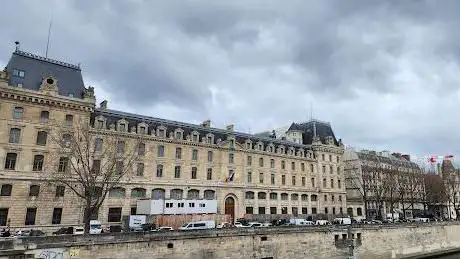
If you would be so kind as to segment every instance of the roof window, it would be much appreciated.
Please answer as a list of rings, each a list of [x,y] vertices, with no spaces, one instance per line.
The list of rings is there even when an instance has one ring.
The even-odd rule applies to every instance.
[[[13,69],[13,76],[20,77],[20,78],[24,78],[25,76],[25,72],[23,70]]]

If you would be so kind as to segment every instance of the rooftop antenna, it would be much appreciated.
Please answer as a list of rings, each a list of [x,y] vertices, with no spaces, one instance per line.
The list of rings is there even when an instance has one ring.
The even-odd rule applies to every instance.
[[[49,26],[48,35],[46,49],[45,55],[46,59],[48,57],[48,53],[50,42],[51,31],[52,25],[52,20],[51,18]]]
[[[313,120],[313,106],[312,102],[310,102],[311,108],[310,120]]]

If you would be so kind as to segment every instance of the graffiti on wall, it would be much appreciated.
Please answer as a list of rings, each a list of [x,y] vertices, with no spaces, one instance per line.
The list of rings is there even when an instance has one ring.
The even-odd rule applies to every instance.
[[[78,248],[71,248],[70,247],[68,251],[64,251],[66,250],[62,248],[56,248],[52,249],[48,249],[40,251],[39,256],[36,258],[45,259],[61,259],[74,258],[78,258],[80,251]]]

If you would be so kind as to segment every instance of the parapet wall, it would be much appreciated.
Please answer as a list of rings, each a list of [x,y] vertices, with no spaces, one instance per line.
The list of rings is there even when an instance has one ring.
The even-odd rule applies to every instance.
[[[266,259],[270,258],[289,259],[301,258],[328,259],[346,259],[349,242],[343,239],[351,235],[355,238],[355,255],[360,259],[407,258],[424,254],[455,249],[460,249],[460,225],[451,223],[446,224],[428,224],[389,226],[373,226],[353,227],[350,231],[342,227],[296,227],[195,231],[191,232],[110,234],[94,236],[67,236],[36,238],[29,238],[12,241],[5,241],[0,247],[0,255],[15,254],[28,254],[32,257],[25,258],[52,258],[56,259],[75,258],[160,258],[177,259],[188,258],[193,259],[208,258],[249,258]]]

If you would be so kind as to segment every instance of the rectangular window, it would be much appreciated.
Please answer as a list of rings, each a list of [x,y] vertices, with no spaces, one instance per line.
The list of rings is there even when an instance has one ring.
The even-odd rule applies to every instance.
[[[235,163],[234,162],[234,154],[233,153],[229,153],[228,162],[231,164]]]
[[[34,196],[35,197],[39,196],[40,188],[40,186],[38,185],[31,185],[29,188],[29,195],[30,197]]]
[[[270,207],[270,214],[277,214],[277,207]]]
[[[64,197],[65,193],[65,186],[56,186],[55,198],[56,197]]]
[[[332,173],[333,175],[333,166],[331,165],[329,170],[331,175]]]
[[[334,188],[334,179],[330,179],[330,188]]]
[[[24,109],[21,107],[15,107],[14,110],[13,114],[13,118],[18,120],[21,119],[22,119],[24,113]]]
[[[156,177],[162,177],[163,175],[163,166],[162,164],[158,164],[157,167],[156,173]]]
[[[92,166],[92,173],[94,174],[98,174],[100,173],[101,161],[99,160],[94,160]]]
[[[15,167],[17,158],[17,154],[15,153],[7,153],[7,155],[5,161],[5,167],[3,167],[7,170],[15,170]]]
[[[247,156],[247,166],[252,166],[252,156]]]
[[[284,185],[286,184],[286,176],[284,175],[282,175],[282,180],[281,178],[282,182],[281,184]]]
[[[301,163],[301,171],[304,172],[305,170],[305,164],[303,163]]]
[[[270,159],[270,168],[275,168],[275,160],[274,159]]]
[[[69,159],[66,157],[61,157],[59,161],[58,173],[59,172],[66,172],[67,170]]]
[[[122,208],[109,208],[108,215],[108,222],[121,222],[122,212]]]
[[[262,157],[260,158],[259,159],[259,166],[262,167],[264,166],[264,161]]]
[[[301,211],[302,209],[302,214],[305,215],[309,214],[308,213],[308,208],[304,207],[302,207]]]
[[[9,143],[19,143],[20,139],[21,131],[21,129],[17,128],[11,128],[10,130],[9,139]]]
[[[117,153],[119,154],[123,154],[125,151],[125,142],[123,141],[118,141],[117,144]]]
[[[95,140],[94,147],[94,151],[96,152],[100,152],[102,151],[103,143],[103,139],[100,138],[96,138]]]
[[[104,123],[104,121],[102,120],[98,120],[96,125],[97,129],[103,129]]]
[[[157,147],[157,156],[160,157],[164,157],[165,149],[165,147],[161,145]]]
[[[281,169],[283,169],[284,171],[285,167],[285,161],[283,161],[285,160],[281,161]]]
[[[328,199],[327,195],[324,195],[324,201],[327,201]]]
[[[33,167],[33,171],[42,171],[43,169],[44,160],[44,156],[42,155],[36,155],[34,156]]]
[[[292,176],[292,185],[295,186],[296,184],[296,180],[295,176]]]
[[[292,207],[292,214],[295,216],[299,215],[298,214],[298,208],[296,207]]]
[[[314,189],[315,186],[315,178],[311,178],[311,184]]]
[[[271,185],[275,185],[275,174],[271,174]]]
[[[139,134],[146,134],[146,127],[142,126],[140,126],[139,129]]]
[[[253,214],[253,207],[246,207],[246,214]]]
[[[143,176],[144,174],[144,163],[138,163],[137,166],[137,176]]]
[[[25,225],[35,225],[36,216],[37,210],[37,208],[27,208],[26,214]]]
[[[192,167],[191,175],[191,179],[197,179],[197,167]]]
[[[263,173],[259,173],[259,183],[262,184],[264,183],[264,174]]]
[[[6,208],[0,208],[0,226],[6,226],[7,224],[8,214],[8,210],[10,209]]]
[[[317,208],[316,207],[312,207],[312,214],[317,214]]]
[[[55,208],[53,209],[52,224],[61,224],[62,213],[63,209],[61,208]]]
[[[258,207],[258,214],[263,214],[261,215],[265,214],[265,207]]]
[[[174,178],[180,178],[181,168],[180,166],[175,166],[174,174]]]
[[[40,122],[44,122],[45,123],[49,121],[49,111],[42,111],[40,114]]]
[[[301,180],[302,182],[302,186],[306,186],[306,178],[304,177],[303,176]]]
[[[163,129],[159,129],[158,132],[158,136],[164,138],[165,136],[165,130]]]
[[[122,123],[120,124],[119,125],[119,131],[124,132],[126,131],[126,125]]]
[[[124,170],[123,165],[124,167],[123,162],[124,161],[117,161],[116,164],[116,173],[120,175],[123,174]]]
[[[252,183],[252,172],[247,172],[247,183]]]
[[[137,207],[131,207],[130,211],[130,215],[137,215]]]
[[[11,196],[12,190],[12,185],[10,184],[3,184],[1,187],[0,196]]]
[[[323,188],[327,188],[327,180],[325,179],[323,179]]]
[[[341,180],[338,180],[337,183],[338,188],[340,189],[341,187]]]
[[[23,70],[13,69],[13,76],[23,78],[25,77],[25,72]]]
[[[182,148],[178,147],[176,148],[175,157],[177,159],[182,159]]]
[[[314,173],[314,165],[312,164],[310,164],[310,169],[311,173]]]
[[[208,162],[212,162],[213,160],[213,155],[212,151],[208,151],[207,160]]]
[[[139,143],[137,147],[137,152],[139,156],[144,156],[145,154],[145,143]]]
[[[73,124],[73,115],[67,114],[65,117],[65,124],[68,126],[72,126]]]
[[[208,168],[207,171],[207,180],[212,180],[212,168]]]
[[[291,165],[291,170],[293,170],[294,172],[295,168],[295,162],[292,162]]]
[[[197,161],[198,159],[198,150],[194,149],[192,152],[192,159],[193,161]]]

